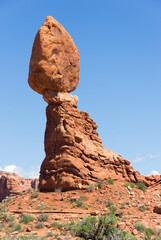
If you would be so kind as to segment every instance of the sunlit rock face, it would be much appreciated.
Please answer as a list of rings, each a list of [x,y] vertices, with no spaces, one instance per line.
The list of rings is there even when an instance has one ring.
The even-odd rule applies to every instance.
[[[41,94],[44,94],[45,90],[49,90],[63,92],[70,92],[74,90],[77,86],[79,82],[79,74],[80,66],[79,53],[71,37],[60,23],[50,16],[48,16],[43,24],[37,32],[33,46],[32,53],[30,61],[29,73],[28,82],[31,88],[35,91]]]
[[[44,141],[46,157],[42,163],[40,171],[39,184],[40,191],[54,191],[59,188],[64,191],[74,189],[85,189],[91,184],[95,185],[98,179],[103,180],[110,178],[121,180],[123,178],[129,181],[138,182],[143,182],[148,186],[161,180],[159,175],[158,178],[141,176],[138,172],[134,170],[129,161],[124,159],[121,155],[115,154],[113,151],[105,149],[102,144],[102,140],[98,137],[97,126],[95,122],[90,118],[88,113],[78,110],[77,105],[78,97],[70,94],[77,86],[79,81],[79,53],[70,36],[62,26],[55,20],[51,17],[47,17],[45,22],[40,28],[35,38],[30,62],[29,77],[28,81],[31,88],[37,92],[43,95],[43,99],[48,103],[46,110],[47,121]]]

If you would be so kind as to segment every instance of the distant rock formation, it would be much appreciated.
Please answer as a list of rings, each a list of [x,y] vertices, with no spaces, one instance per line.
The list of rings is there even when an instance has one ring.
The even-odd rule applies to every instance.
[[[75,89],[79,81],[79,54],[70,36],[60,24],[51,17],[47,17],[46,21],[37,33],[33,47],[30,63],[29,78],[29,84],[34,90],[43,95],[44,100],[49,104],[46,109],[47,121],[45,135],[45,148],[46,156],[41,166],[40,175],[40,191],[53,191],[59,188],[63,190],[80,189],[85,189],[89,185],[99,180],[103,180],[109,177],[116,179],[124,178],[128,181],[139,182],[143,182],[148,186],[160,181],[160,176],[153,176],[147,177],[141,176],[138,172],[134,170],[129,161],[124,159],[121,155],[116,154],[110,150],[105,149],[102,144],[102,140],[98,136],[96,123],[90,118],[88,113],[77,110],[77,105],[78,97],[68,93]]]
[[[2,171],[0,171],[0,201],[1,201],[6,197],[11,195],[15,195],[19,194],[24,191],[28,189],[35,188],[37,189],[38,187],[38,179],[26,179],[14,173],[10,173]]]

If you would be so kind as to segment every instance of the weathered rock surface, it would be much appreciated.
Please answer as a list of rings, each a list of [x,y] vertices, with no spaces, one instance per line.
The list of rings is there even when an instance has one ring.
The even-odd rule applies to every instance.
[[[79,53],[72,39],[63,26],[50,16],[48,16],[45,23],[42,25],[36,35],[35,40],[33,46],[32,53],[30,61],[29,73],[28,82],[31,88],[38,93],[43,94],[47,90],[57,91],[62,92],[70,92],[74,90],[77,86],[79,82],[79,74],[80,66],[79,57]]]
[[[129,161],[124,159],[121,155],[116,154],[110,150],[105,149],[102,144],[102,140],[98,136],[96,123],[90,118],[88,113],[77,110],[77,96],[72,96],[69,92],[73,91],[77,87],[79,80],[79,53],[70,36],[63,27],[52,17],[48,16],[45,23],[41,26],[35,38],[30,61],[29,76],[28,81],[31,88],[41,94],[42,94],[44,99],[48,104],[46,111],[47,117],[47,122],[45,136],[45,147],[46,157],[41,165],[40,180],[40,191],[53,191],[57,188],[61,188],[62,190],[83,189],[98,179],[102,180],[111,177],[116,179],[122,177],[128,181],[139,182],[143,182],[148,186],[160,182],[160,176],[151,176],[147,177],[141,176],[138,172],[134,170]]]
[[[138,172],[134,170],[129,161],[124,159],[121,155],[116,154],[110,150],[105,149],[102,144],[102,140],[98,136],[96,123],[90,118],[88,113],[77,110],[77,97],[67,93],[63,94],[49,92],[44,95],[44,99],[48,102],[47,110],[46,108],[47,122],[45,136],[45,147],[46,157],[42,164],[40,174],[40,191],[53,191],[58,188],[61,188],[62,190],[81,189],[85,188],[92,183],[95,183],[99,179],[103,180],[109,177],[116,179],[122,177],[129,181],[138,182],[144,182],[148,186],[159,182],[161,178],[158,176],[151,176],[147,177],[141,176]]]
[[[6,197],[10,195],[14,195],[19,194],[24,191],[31,188],[38,188],[38,179],[25,179],[14,173],[9,173],[2,171],[0,171],[0,201],[1,201]]]
[[[156,213],[161,214],[161,205],[158,205],[154,207],[153,211]]]

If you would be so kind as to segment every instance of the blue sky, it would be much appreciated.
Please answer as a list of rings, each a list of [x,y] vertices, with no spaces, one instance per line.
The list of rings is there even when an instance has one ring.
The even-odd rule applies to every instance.
[[[161,46],[161,1],[157,0],[83,0],[79,1],[71,0],[13,0],[0,0],[0,41],[1,51],[0,64],[1,68],[0,75],[1,82],[0,105],[1,114],[0,123],[0,167],[4,170],[17,172],[26,177],[38,175],[39,167],[44,158],[44,135],[46,120],[45,111],[46,105],[41,96],[32,90],[27,84],[29,64],[33,41],[37,31],[45,20],[46,16],[51,15],[65,27],[72,37],[80,53],[80,81],[75,93],[79,96],[78,109],[88,112],[97,123],[99,135],[102,139],[104,147],[122,155],[126,159],[130,160],[135,169],[147,176],[154,170],[161,173]]]

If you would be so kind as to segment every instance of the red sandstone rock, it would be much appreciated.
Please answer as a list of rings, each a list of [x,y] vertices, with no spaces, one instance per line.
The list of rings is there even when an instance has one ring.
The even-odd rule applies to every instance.
[[[161,214],[161,206],[155,206],[153,210],[155,213]]]
[[[61,188],[62,190],[81,189],[87,188],[88,185],[93,184],[99,179],[103,180],[112,177],[113,179],[126,178],[126,180],[135,182],[139,181],[144,182],[148,186],[150,185],[152,180],[147,179],[143,176],[142,176],[131,166],[129,161],[125,160],[122,156],[104,148],[101,140],[98,136],[96,123],[90,118],[88,113],[77,110],[77,98],[67,93],[47,92],[49,93],[44,95],[44,99],[48,102],[48,106],[46,110],[47,122],[45,136],[45,147],[46,157],[42,163],[40,175],[40,191],[53,191],[58,188]]]
[[[14,173],[9,173],[1,171],[0,172],[0,201],[1,201],[7,196],[11,195],[20,194],[21,192],[31,188],[38,188],[38,179],[25,179]]]
[[[79,72],[80,68],[79,57],[79,53],[72,39],[63,26],[50,16],[48,16],[45,23],[41,26],[35,38],[32,51],[31,60],[30,58],[29,76],[28,81],[31,88],[35,91],[41,94],[44,94],[46,90],[58,91],[63,92],[70,92],[74,90],[77,86],[79,82]]]
[[[42,94],[44,99],[48,104],[46,111],[47,121],[45,136],[45,148],[46,156],[41,166],[40,179],[40,191],[53,191],[57,188],[61,188],[62,190],[81,189],[87,188],[88,185],[93,184],[99,179],[102,180],[112,177],[114,179],[124,178],[126,181],[143,182],[148,186],[160,182],[160,176],[156,177],[146,177],[142,176],[131,166],[129,161],[124,159],[121,155],[116,154],[110,150],[105,149],[102,144],[102,140],[98,136],[96,123],[90,118],[88,113],[77,110],[77,104],[78,98],[68,93],[72,91],[77,87],[79,80],[79,53],[70,36],[63,27],[53,18],[48,16],[45,23],[41,26],[35,38],[30,62],[29,77],[28,81],[31,88],[41,94]]]

